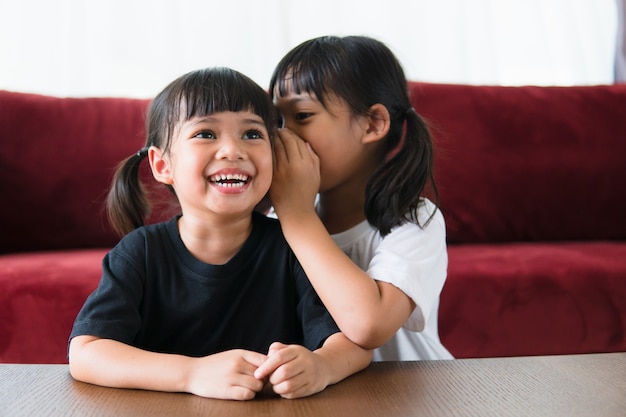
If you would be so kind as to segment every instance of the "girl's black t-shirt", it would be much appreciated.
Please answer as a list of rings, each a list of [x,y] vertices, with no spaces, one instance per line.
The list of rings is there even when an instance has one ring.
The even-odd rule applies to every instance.
[[[178,216],[166,222],[142,227],[128,234],[102,260],[103,273],[98,287],[88,298],[77,317],[70,336],[89,335],[116,340],[145,350],[198,357],[237,348],[267,353],[270,344],[277,341],[287,344],[299,344],[313,350],[321,346],[327,337],[340,331],[320,300],[283,236],[278,221],[254,212],[252,233],[237,254],[225,265],[210,265],[196,259],[184,246],[177,228]]]

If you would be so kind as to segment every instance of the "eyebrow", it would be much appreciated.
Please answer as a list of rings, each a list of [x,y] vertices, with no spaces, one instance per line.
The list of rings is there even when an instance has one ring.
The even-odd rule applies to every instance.
[[[292,103],[309,102],[316,102],[317,100],[313,98],[310,94],[301,94],[303,95],[298,95],[292,98],[288,99],[288,101]]]
[[[207,115],[208,116],[197,117],[192,120],[187,121],[193,126],[204,123],[217,122],[218,118]],[[259,125],[261,126],[265,126],[265,122],[260,118],[243,118],[242,123]]]
[[[265,126],[265,122],[259,119],[255,119],[247,118],[242,121],[249,124],[254,124],[262,126]]]

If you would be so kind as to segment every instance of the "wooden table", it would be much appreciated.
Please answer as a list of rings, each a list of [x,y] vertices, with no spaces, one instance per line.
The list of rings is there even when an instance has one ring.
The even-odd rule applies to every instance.
[[[310,416],[364,417],[371,416],[583,416],[587,417],[626,416],[626,353],[459,360],[450,361],[373,363],[367,369],[316,395],[299,400],[285,400],[263,392],[255,400],[243,402],[207,399],[183,393],[170,393],[104,388],[75,381],[70,377],[67,365],[0,365],[0,416],[14,417],[25,416],[134,416],[262,416],[281,417]]]

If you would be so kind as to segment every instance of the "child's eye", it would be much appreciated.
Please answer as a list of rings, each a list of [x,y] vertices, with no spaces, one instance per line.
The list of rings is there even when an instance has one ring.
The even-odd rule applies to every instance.
[[[245,133],[243,137],[245,138],[243,139],[262,139],[263,137],[262,131],[253,129],[246,132]]]
[[[201,131],[192,136],[195,138],[211,139],[215,139],[215,134],[211,131]]]
[[[296,114],[295,117],[296,120],[304,120],[312,115],[312,113],[300,112]]]

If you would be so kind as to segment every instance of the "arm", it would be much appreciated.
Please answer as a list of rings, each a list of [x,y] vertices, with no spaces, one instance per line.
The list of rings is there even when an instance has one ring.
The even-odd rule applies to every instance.
[[[69,358],[71,376],[78,380],[104,386],[120,388],[130,388],[174,392],[187,392],[205,397],[242,400],[254,398],[255,394],[263,388],[263,381],[254,377],[254,371],[265,361],[266,356],[255,352],[240,350],[232,350],[200,358],[194,358],[180,355],[156,353],[143,350],[109,339],[103,339],[91,336],[76,336],[70,341]]]
[[[362,349],[346,338],[342,333],[338,332],[328,337],[322,347],[312,352],[300,345],[287,345],[277,342],[273,343],[270,347],[267,360],[256,370],[255,375],[260,380],[269,377],[269,381],[273,386],[273,390],[282,397],[291,399],[305,397],[319,392],[368,366],[372,358],[372,351]]]
[[[271,197],[285,236],[316,291],[344,334],[351,340],[363,347],[371,349],[380,346],[393,336],[407,319],[415,307],[413,301],[398,288],[388,283],[376,281],[352,262],[333,241],[314,209],[314,199],[319,186],[319,160],[308,145],[288,130],[282,129],[275,146],[276,160]]]

